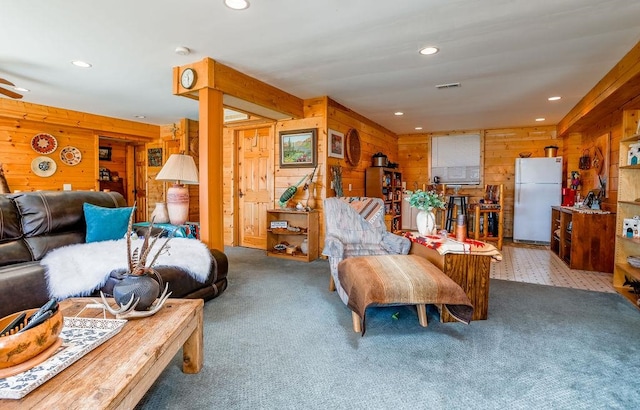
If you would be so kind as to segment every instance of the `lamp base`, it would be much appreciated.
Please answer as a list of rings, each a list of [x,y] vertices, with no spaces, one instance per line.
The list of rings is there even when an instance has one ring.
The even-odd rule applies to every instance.
[[[175,184],[167,189],[167,199],[166,203],[169,216],[169,220],[172,225],[184,225],[188,218],[189,214],[189,189],[182,184]]]

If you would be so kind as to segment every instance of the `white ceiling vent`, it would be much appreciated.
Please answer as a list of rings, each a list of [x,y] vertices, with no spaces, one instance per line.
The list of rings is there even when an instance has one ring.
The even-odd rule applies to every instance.
[[[454,88],[461,87],[461,83],[460,82],[456,82],[454,83],[450,83],[437,85],[435,86],[437,89],[441,89]]]

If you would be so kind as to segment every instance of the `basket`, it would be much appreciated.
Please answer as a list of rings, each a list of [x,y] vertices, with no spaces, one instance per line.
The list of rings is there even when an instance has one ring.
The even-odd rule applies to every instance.
[[[61,310],[59,309],[54,315],[42,323],[26,331],[6,336],[0,337],[0,369],[3,369],[15,366],[25,362],[37,356],[46,350],[56,342],[63,327],[63,316]],[[18,312],[0,319],[0,328],[4,328],[15,318],[19,316],[22,312]],[[37,309],[25,310],[27,317],[39,310]]]

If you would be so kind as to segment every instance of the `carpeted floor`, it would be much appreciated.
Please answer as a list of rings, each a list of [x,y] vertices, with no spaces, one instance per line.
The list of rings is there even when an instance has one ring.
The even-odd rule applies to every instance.
[[[626,409],[640,408],[640,312],[619,295],[491,279],[489,319],[465,325],[458,323],[439,324],[435,310],[429,310],[429,328],[420,328],[414,308],[407,307],[377,308],[368,310],[367,332],[364,338],[352,331],[350,312],[337,295],[328,291],[328,262],[321,259],[308,264],[266,257],[263,251],[241,248],[226,248],[230,264],[229,288],[218,298],[205,304],[205,366],[198,375],[181,374],[181,356],[177,355],[137,407],[141,409],[521,409]]]

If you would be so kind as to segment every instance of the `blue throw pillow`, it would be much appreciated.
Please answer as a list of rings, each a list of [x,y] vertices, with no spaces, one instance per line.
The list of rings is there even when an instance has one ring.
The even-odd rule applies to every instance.
[[[85,239],[87,243],[94,242],[120,239],[124,237],[127,231],[129,219],[133,209],[132,207],[111,208],[107,208],[94,205],[84,202],[83,207],[86,224],[86,235]]]

